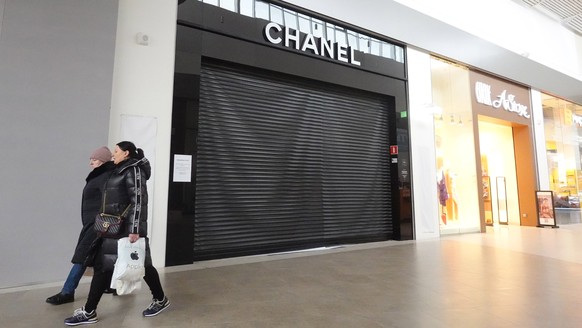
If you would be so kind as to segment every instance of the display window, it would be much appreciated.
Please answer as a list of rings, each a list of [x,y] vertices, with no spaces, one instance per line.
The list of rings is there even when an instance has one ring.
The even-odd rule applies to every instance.
[[[480,230],[479,202],[479,193],[476,169],[474,127],[471,106],[469,72],[467,68],[434,58],[431,61],[432,92],[433,103],[438,110],[434,117],[437,177],[440,229],[441,234],[453,234],[467,232],[475,232]]]
[[[550,188],[553,192],[557,219],[558,224],[577,223],[581,222],[580,199],[582,195],[582,106],[548,95],[542,94],[544,125]]]

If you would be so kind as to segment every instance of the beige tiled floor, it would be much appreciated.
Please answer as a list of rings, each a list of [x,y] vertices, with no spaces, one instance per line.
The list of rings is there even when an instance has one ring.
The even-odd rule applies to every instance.
[[[166,311],[154,318],[142,318],[141,311],[149,302],[150,296],[146,286],[136,294],[128,296],[104,296],[98,309],[99,322],[94,327],[299,327],[428,327],[433,328],[448,327],[582,327],[582,225],[553,228],[501,227],[489,228],[488,233],[451,236],[436,240],[416,242],[392,242],[351,246],[327,250],[206,262],[160,270],[164,286],[172,304]],[[79,286],[76,303],[57,306],[46,304],[43,299],[59,290],[56,284],[0,291],[0,327],[64,327],[63,320],[84,303],[89,285],[85,281]]]

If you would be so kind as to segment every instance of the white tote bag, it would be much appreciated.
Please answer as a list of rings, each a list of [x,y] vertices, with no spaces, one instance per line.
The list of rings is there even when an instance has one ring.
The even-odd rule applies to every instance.
[[[140,238],[132,244],[127,236],[118,240],[118,256],[115,264],[110,287],[116,289],[118,295],[123,295],[128,294],[137,289],[141,288],[141,280],[145,273],[145,268],[144,263],[146,255],[146,238]]]

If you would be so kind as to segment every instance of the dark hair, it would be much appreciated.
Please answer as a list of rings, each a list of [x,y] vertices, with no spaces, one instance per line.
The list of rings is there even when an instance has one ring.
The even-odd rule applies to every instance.
[[[136,148],[135,144],[129,141],[122,141],[116,144],[123,151],[128,151],[129,153],[128,157],[132,158],[139,159],[137,160],[144,158],[144,153],[142,149],[140,148]]]

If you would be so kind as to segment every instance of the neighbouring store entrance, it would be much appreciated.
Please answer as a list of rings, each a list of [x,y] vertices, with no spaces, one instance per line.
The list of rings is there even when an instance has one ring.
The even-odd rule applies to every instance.
[[[582,105],[573,103],[547,94],[542,94],[544,125],[547,171],[547,180],[545,184],[553,192],[556,221],[558,225],[582,223],[582,211],[580,207],[580,200],[582,196]]]
[[[490,119],[486,117],[479,117],[478,123],[481,159],[481,163],[483,184],[483,196],[485,219],[486,225],[505,224],[520,225],[519,204],[515,157],[515,152],[513,136],[513,129],[509,122],[501,122],[495,123]]]
[[[485,231],[487,225],[519,225],[536,226],[537,222],[535,191],[537,183],[533,148],[530,98],[528,89],[434,57],[431,62],[433,104],[437,108],[434,120],[436,159],[440,233],[445,234]]]

